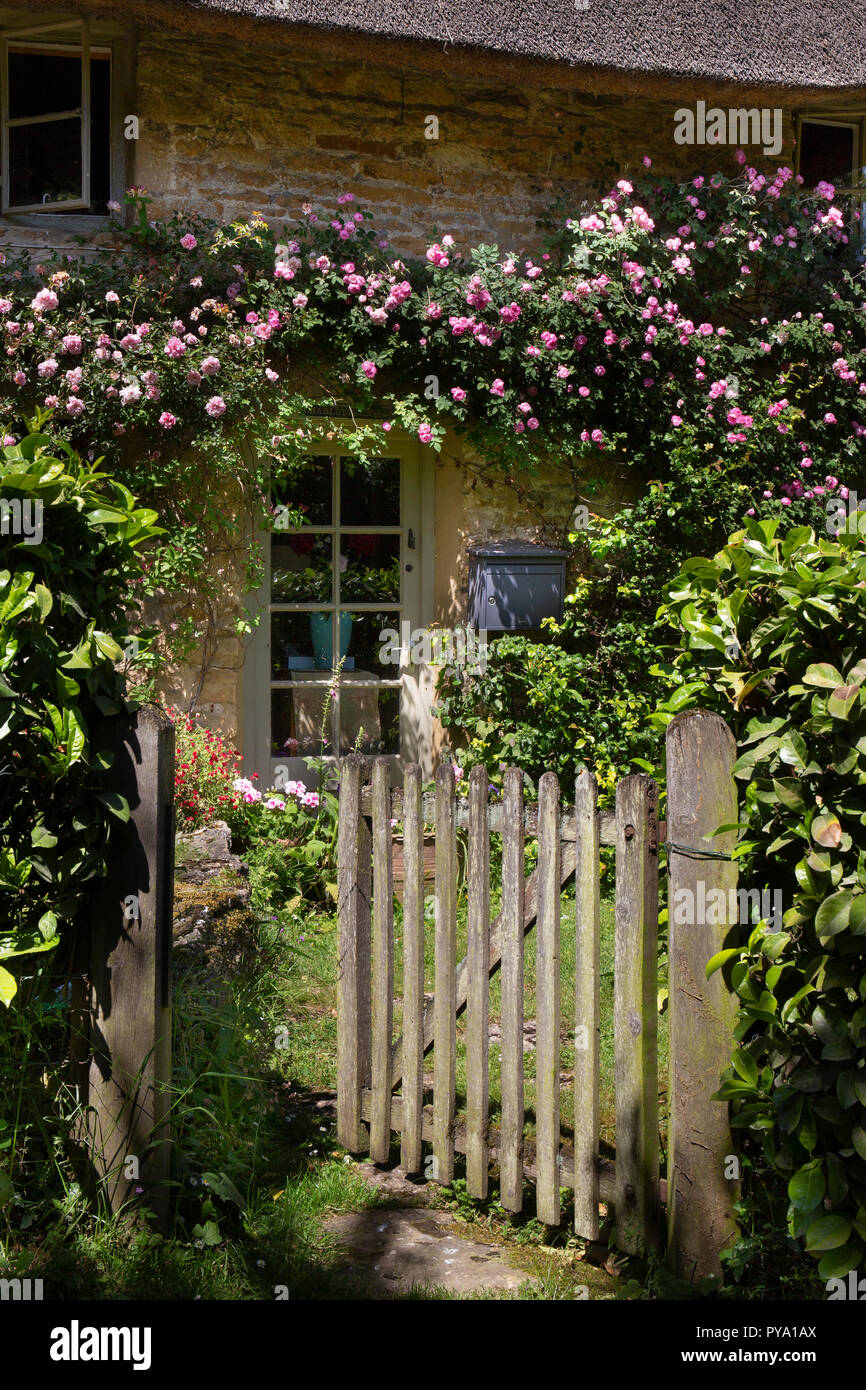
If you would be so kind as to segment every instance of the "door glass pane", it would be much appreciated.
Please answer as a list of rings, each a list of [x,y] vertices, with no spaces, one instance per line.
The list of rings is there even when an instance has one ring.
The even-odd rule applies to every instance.
[[[349,526],[400,526],[400,460],[396,458],[374,459],[363,465],[355,458],[342,458],[341,463],[341,524]]]
[[[271,542],[272,570],[271,595],[273,602],[330,602],[332,598],[332,535],[309,532],[291,535],[273,534]]]
[[[368,534],[344,534],[341,538],[340,571],[340,602],[352,601],[371,602],[400,602],[400,536],[395,534]]]
[[[305,757],[318,756],[322,751],[322,722],[325,715],[329,680],[323,680],[320,687],[271,690],[271,727],[272,735],[271,752],[274,757]],[[332,750],[332,735],[331,718],[332,707],[326,722],[324,754],[329,755]]]
[[[357,747],[359,751],[370,754],[400,754],[399,724],[400,688],[384,688],[353,686],[353,677],[344,677],[340,684],[341,756]]]
[[[332,524],[333,461],[329,455],[311,455],[293,474],[292,481],[276,485],[273,490],[274,504],[283,503],[302,511],[305,525],[327,526]]]
[[[351,626],[350,642],[347,649],[353,660],[351,669],[379,679],[394,680],[399,679],[401,613],[398,609],[393,611],[343,613],[342,618],[345,624],[347,619]]]
[[[274,679],[291,679],[294,672],[314,671],[317,667],[311,624],[312,615],[308,612],[275,613],[271,618],[271,654],[272,674]],[[324,666],[318,669],[331,669],[330,651]]]

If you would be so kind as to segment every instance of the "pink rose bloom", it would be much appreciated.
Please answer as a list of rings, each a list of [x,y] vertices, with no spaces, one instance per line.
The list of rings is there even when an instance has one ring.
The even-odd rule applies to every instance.
[[[37,373],[40,378],[47,379],[54,375],[58,366],[57,360],[51,357],[39,363],[37,367]]]
[[[500,397],[504,396],[504,383],[502,379],[496,378],[491,385],[490,389],[490,393]]]
[[[383,431],[388,432],[392,429],[392,425],[390,421],[386,421],[382,423],[382,427]]]
[[[187,374],[187,384],[194,386],[199,386],[202,380],[202,376],[200,372],[194,369]]]
[[[75,418],[79,417],[84,411],[85,407],[84,402],[80,399],[71,395],[67,402],[66,409],[68,414]]]
[[[295,308],[301,309],[305,307],[308,301],[308,295],[301,293],[295,295],[292,302]]]
[[[181,358],[186,354],[187,348],[180,338],[173,336],[168,339],[163,352],[172,359],[177,360]]]
[[[426,444],[431,442],[433,438],[433,432],[431,427],[427,422],[420,424],[418,431],[418,437],[420,441]]]
[[[119,302],[119,297],[115,291],[109,290],[105,296],[105,302],[112,304]]]
[[[315,266],[323,273],[327,272],[331,267],[331,263],[328,257],[324,255],[320,255],[315,262]]]
[[[215,395],[208,400],[205,407],[206,413],[212,418],[217,418],[223,415],[226,410],[226,404],[221,396]]]
[[[375,364],[372,360],[366,359],[361,365],[361,369],[363,373],[368,379],[373,380],[377,373],[377,368]]]
[[[528,429],[533,430],[537,429],[539,426],[539,421],[533,415],[527,419],[526,424]]]
[[[676,427],[682,426],[683,421],[681,416],[675,414],[671,416],[671,424]]]
[[[644,168],[650,168],[652,164],[652,161],[650,157],[645,155],[642,161]]]
[[[197,244],[197,238],[192,234],[187,232],[180,240],[180,245],[186,250],[192,250],[196,248]]]
[[[466,391],[462,388],[456,387],[451,389],[452,398],[457,402],[461,402],[465,400],[467,395]]]
[[[62,342],[64,350],[71,354],[79,354],[82,349],[82,340],[79,334],[70,334],[63,337]]]
[[[590,390],[587,386],[583,385],[578,388],[578,392],[580,396],[585,398],[590,395]]]
[[[268,366],[265,370],[266,377],[272,384],[278,380],[278,373]]]
[[[16,385],[21,386],[25,385],[27,379],[25,373],[20,370],[15,372],[13,379]]]
[[[176,417],[170,412],[164,410],[159,417],[159,424],[166,429],[171,429],[177,422]]]
[[[518,418],[514,423],[513,427],[515,432],[520,433],[524,432],[526,427],[523,420]]]
[[[205,358],[201,364],[201,371],[203,375],[208,376],[216,374],[220,369],[221,365],[219,359],[212,355]]]
[[[55,309],[58,305],[58,296],[51,290],[46,288],[39,291],[33,299],[30,304],[31,309],[38,312],[46,311]]]

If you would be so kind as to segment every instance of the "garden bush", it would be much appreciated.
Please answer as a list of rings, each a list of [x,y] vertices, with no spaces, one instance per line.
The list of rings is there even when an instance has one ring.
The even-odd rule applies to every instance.
[[[124,667],[133,664],[138,647],[130,641],[130,623],[137,614],[129,593],[140,568],[138,549],[157,534],[154,512],[138,508],[128,489],[79,457],[69,445],[38,430],[0,449],[0,814],[0,961],[54,947],[61,927],[71,925],[92,881],[103,873],[114,824],[129,818],[125,799],[106,789],[111,757],[99,746],[98,721],[127,709]],[[0,966],[0,998],[8,1006],[17,989],[14,973]]]
[[[781,890],[785,907],[780,931],[761,921],[750,928],[746,939],[714,956],[707,972],[724,967],[740,1000],[735,1052],[718,1097],[733,1104],[733,1124],[753,1136],[767,1162],[788,1181],[789,1229],[819,1261],[819,1273],[825,1280],[859,1266],[866,1246],[866,701],[866,512],[857,514],[833,536],[800,525],[783,533],[777,521],[751,520],[712,558],[690,558],[672,583],[664,615],[676,630],[679,652],[670,664],[669,677],[679,683],[659,721],[688,706],[714,708],[727,719],[738,741],[735,775],[743,785],[738,855],[749,884]]]

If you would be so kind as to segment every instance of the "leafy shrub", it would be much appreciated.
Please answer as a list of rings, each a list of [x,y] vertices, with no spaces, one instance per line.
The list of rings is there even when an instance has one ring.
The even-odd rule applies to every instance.
[[[489,643],[488,665],[484,674],[466,674],[458,668],[446,667],[439,682],[437,712],[444,727],[453,732],[465,771],[478,763],[486,767],[493,785],[501,785],[503,767],[518,764],[535,783],[545,770],[555,771],[568,798],[578,771],[585,766],[594,769],[602,795],[612,796],[617,780],[638,757],[639,751],[650,755],[656,734],[649,727],[646,700],[640,692],[608,690],[605,681],[606,673],[588,656],[569,653],[555,643],[539,643],[520,636],[506,636]]]
[[[130,591],[140,571],[137,548],[156,534],[155,513],[138,509],[128,490],[84,461],[67,445],[42,433],[30,433],[17,444],[0,448],[0,496],[10,508],[0,527],[0,960],[47,949],[57,941],[59,927],[72,922],[89,884],[103,873],[113,821],[129,819],[124,799],[105,790],[111,756],[98,747],[97,720],[125,710],[124,644],[129,644]],[[15,976],[0,967],[0,998],[8,1005],[16,990]]]
[[[775,521],[751,521],[712,559],[690,558],[673,582],[665,611],[684,647],[672,666],[681,683],[668,709],[697,705],[716,708],[732,724],[740,752],[734,773],[745,785],[739,848],[753,884],[781,889],[787,906],[779,932],[760,922],[744,942],[715,956],[707,970],[726,967],[740,1002],[733,1065],[726,1071],[718,1097],[734,1102],[734,1124],[756,1136],[770,1165],[788,1178],[789,1229],[819,1261],[819,1275],[826,1280],[858,1266],[866,1245],[866,709],[866,547],[854,524],[831,539],[800,526],[782,535]]]
[[[295,910],[303,900],[316,906],[336,902],[336,860],[338,799],[331,791],[309,792],[302,782],[289,780],[282,789],[262,793],[247,779],[237,779],[238,802],[226,813],[236,849],[243,854],[249,866],[255,905]]]

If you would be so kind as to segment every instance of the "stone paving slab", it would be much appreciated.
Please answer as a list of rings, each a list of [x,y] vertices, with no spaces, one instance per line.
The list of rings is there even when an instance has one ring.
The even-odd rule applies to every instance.
[[[492,1289],[515,1291],[527,1280],[527,1274],[506,1263],[500,1246],[482,1243],[455,1235],[449,1213],[416,1207],[396,1210],[379,1209],[335,1215],[323,1224],[346,1254],[346,1274],[362,1278],[371,1291],[385,1296],[408,1292],[413,1285],[437,1285],[455,1293],[467,1294]]]

